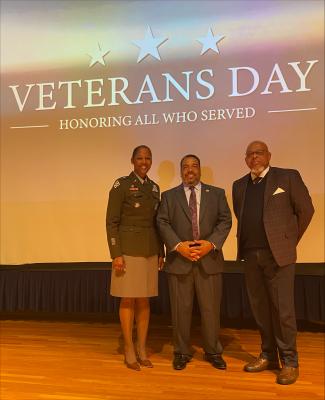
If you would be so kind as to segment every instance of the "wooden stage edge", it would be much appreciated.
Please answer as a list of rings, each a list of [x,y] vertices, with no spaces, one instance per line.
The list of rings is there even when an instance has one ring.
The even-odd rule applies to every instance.
[[[224,346],[224,357],[228,365],[227,371],[216,370],[202,359],[199,324],[194,323],[192,331],[193,359],[184,371],[174,371],[171,365],[172,358],[171,327],[164,318],[154,317],[151,321],[148,342],[150,357],[154,365],[153,369],[142,368],[140,372],[131,371],[123,365],[122,341],[119,322],[89,320],[85,321],[27,320],[6,320],[3,315],[0,323],[1,345],[0,361],[1,373],[0,398],[4,400],[132,400],[175,400],[179,399],[204,400],[262,400],[266,399],[293,400],[324,400],[324,334],[320,332],[298,332],[298,346],[300,361],[300,377],[296,383],[288,386],[282,386],[275,383],[276,371],[265,371],[258,373],[246,373],[242,370],[243,365],[259,353],[259,335],[255,329],[236,329],[222,327],[221,332],[221,340]]]
[[[2,320],[25,320],[42,321],[71,322],[87,322],[92,323],[96,322],[101,323],[119,323],[119,317],[117,312],[56,312],[34,311],[15,311],[13,312],[1,312],[0,317],[0,324]],[[256,330],[257,328],[255,321],[250,318],[231,318],[221,317],[221,328],[246,329]],[[297,325],[298,331],[319,332],[325,332],[325,322],[321,321],[315,321],[297,320]],[[151,313],[151,324],[165,326],[171,325],[171,315],[166,313],[160,314]],[[200,323],[200,318],[199,314],[193,312],[192,321],[192,326],[198,326]]]

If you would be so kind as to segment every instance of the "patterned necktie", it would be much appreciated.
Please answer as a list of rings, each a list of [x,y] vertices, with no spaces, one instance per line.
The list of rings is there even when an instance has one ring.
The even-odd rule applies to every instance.
[[[189,200],[189,205],[191,216],[192,228],[193,238],[194,240],[198,240],[199,238],[199,230],[197,218],[197,203],[195,189],[192,185],[190,188],[191,192]]]
[[[263,178],[261,177],[255,177],[253,180],[253,184],[257,184],[260,183]]]

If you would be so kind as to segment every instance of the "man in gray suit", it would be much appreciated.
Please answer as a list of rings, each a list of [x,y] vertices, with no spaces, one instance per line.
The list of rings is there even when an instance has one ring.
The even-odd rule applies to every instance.
[[[244,260],[245,276],[248,294],[253,314],[261,335],[261,353],[257,359],[245,365],[244,370],[248,372],[257,372],[269,369],[278,369],[280,357],[282,368],[277,377],[277,383],[286,385],[294,383],[298,377],[298,358],[296,346],[296,327],[294,297],[294,285],[296,254],[296,246],[310,223],[314,210],[308,191],[297,170],[277,168],[269,165],[271,155],[266,144],[260,141],[254,141],[247,146],[245,161],[251,172],[233,183],[233,205],[235,214],[238,220],[237,238],[238,242],[238,259]]]
[[[221,298],[223,261],[222,246],[231,228],[231,215],[223,189],[204,184],[200,181],[201,173],[199,157],[190,154],[183,157],[180,164],[183,183],[179,186],[163,193],[157,217],[158,228],[167,249],[165,270],[168,274],[169,289],[172,315],[174,352],[173,368],[177,370],[184,369],[192,357],[190,349],[190,333],[193,299],[195,289],[201,313],[204,359],[212,364],[215,368],[226,369],[226,364],[222,357],[222,346],[218,338],[220,323],[220,302]]]

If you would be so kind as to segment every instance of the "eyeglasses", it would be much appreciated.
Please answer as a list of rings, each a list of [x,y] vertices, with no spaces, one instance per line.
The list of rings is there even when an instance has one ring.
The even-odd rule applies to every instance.
[[[246,153],[246,157],[249,158],[253,156],[254,156],[254,154],[257,156],[263,156],[265,154],[266,150],[256,150],[258,151],[254,151],[248,152]]]

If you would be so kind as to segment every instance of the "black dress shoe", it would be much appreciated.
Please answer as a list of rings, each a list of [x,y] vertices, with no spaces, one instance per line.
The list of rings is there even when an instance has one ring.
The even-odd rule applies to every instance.
[[[176,370],[181,370],[185,368],[187,363],[190,361],[191,357],[191,356],[186,355],[177,353],[174,356],[173,364],[173,368]]]
[[[205,353],[204,356],[204,360],[209,362],[214,368],[225,370],[227,366],[226,362],[225,361],[220,354],[211,354]]]
[[[263,357],[259,356],[258,358],[244,366],[244,371],[249,372],[260,372],[266,370],[278,369],[279,365],[278,361],[270,360],[267,359]]]

